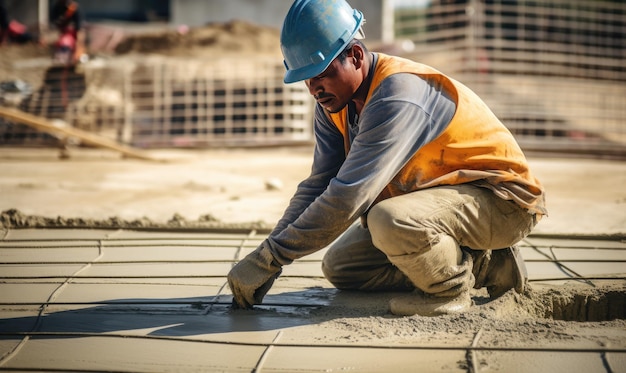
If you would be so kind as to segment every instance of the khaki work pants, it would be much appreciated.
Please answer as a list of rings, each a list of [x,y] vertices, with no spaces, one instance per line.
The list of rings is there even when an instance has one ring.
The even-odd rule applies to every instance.
[[[322,268],[326,278],[338,288],[369,291],[418,289],[436,296],[454,296],[471,288],[475,284],[470,268],[467,272],[467,254],[463,254],[461,247],[466,247],[476,250],[488,250],[506,248],[522,240],[536,224],[535,217],[513,202],[501,199],[488,189],[469,184],[435,187],[384,200],[373,207],[367,217],[367,229],[357,222],[330,245],[322,263]]]

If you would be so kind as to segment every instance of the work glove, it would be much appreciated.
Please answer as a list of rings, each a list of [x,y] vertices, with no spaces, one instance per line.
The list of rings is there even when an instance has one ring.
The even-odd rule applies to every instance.
[[[254,304],[260,304],[276,278],[280,275],[282,268],[275,260],[269,249],[269,244],[265,240],[257,249],[238,262],[230,271],[227,277],[229,286],[233,295],[233,308],[251,309]]]

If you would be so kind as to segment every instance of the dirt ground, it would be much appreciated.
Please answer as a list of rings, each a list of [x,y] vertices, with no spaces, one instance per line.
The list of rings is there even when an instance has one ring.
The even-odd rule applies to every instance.
[[[125,226],[203,226],[219,224],[253,224],[270,228],[279,218],[300,181],[307,176],[311,166],[312,146],[254,149],[170,150],[151,151],[147,153],[167,161],[163,163],[124,159],[116,152],[95,149],[75,148],[70,150],[70,159],[60,161],[57,149],[32,149],[0,148],[0,171],[3,176],[0,180],[0,210],[5,212],[3,216],[4,224],[20,226],[18,213],[8,214],[7,210],[15,209],[23,214],[45,217],[29,224],[92,225],[121,224]],[[536,228],[537,233],[573,235],[626,235],[626,162],[583,159],[530,158],[531,167],[546,188],[549,216],[543,219]]]

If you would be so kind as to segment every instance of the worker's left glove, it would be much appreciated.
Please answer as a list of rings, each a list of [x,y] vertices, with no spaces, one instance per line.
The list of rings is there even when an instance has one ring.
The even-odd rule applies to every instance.
[[[255,304],[260,304],[266,294],[272,286],[274,281],[281,273],[281,265],[276,262],[269,249],[269,244],[265,240],[257,249],[248,255],[232,268],[227,277],[230,289],[233,295],[233,307],[238,308],[249,309]]]

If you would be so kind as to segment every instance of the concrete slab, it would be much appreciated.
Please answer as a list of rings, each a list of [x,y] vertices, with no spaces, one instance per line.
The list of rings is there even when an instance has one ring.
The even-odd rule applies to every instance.
[[[481,362],[480,365],[481,371],[488,372],[510,372],[523,373],[546,372],[608,372],[607,368],[602,356],[598,354],[581,352],[575,354],[564,352],[545,351],[509,352],[493,351],[495,352],[479,353],[477,354]]]
[[[2,311],[0,311],[0,330],[3,333],[19,333],[32,331],[38,326],[39,318],[38,320],[39,309],[34,308],[30,310],[25,310],[26,307],[19,306],[19,309],[10,309],[5,304]],[[11,349],[7,347],[15,348],[15,343],[10,342],[8,343],[0,343],[0,350],[3,351],[2,356]],[[11,336],[11,337],[5,335],[0,338],[0,342],[17,338],[21,339],[22,337],[18,335]]]
[[[297,367],[298,371],[311,372],[315,371],[334,372],[352,371],[357,372],[464,372],[467,370],[458,366],[458,361],[465,361],[465,352],[461,350],[457,351],[446,351],[426,349],[394,349],[382,347],[378,348],[359,348],[355,346],[349,347],[284,347],[280,346],[272,349],[270,354],[263,364],[263,371],[277,372],[290,371]]]
[[[623,264],[626,243],[612,240],[590,240],[531,237],[520,245],[530,274],[532,292],[521,296],[512,292],[492,301],[482,289],[472,294],[475,304],[468,313],[435,317],[397,317],[390,314],[386,303],[399,293],[371,293],[338,291],[322,277],[320,266],[323,250],[286,267],[262,303],[251,310],[233,310],[225,275],[237,259],[254,249],[264,236],[253,231],[240,233],[197,233],[130,231],[38,230],[9,231],[0,243],[0,370],[143,371],[313,372],[326,371],[401,372],[578,371],[626,371],[626,316],[623,311],[626,298],[626,269]],[[592,309],[598,305],[590,303],[566,305],[569,299],[598,299],[607,312],[592,311],[598,321],[568,321],[564,318],[582,308]],[[601,277],[606,280],[580,280],[579,276]],[[54,254],[39,257],[38,252]]]
[[[225,285],[224,280],[206,279],[204,284],[168,283],[145,284],[129,283],[71,283],[55,298],[55,303],[94,303],[105,302],[109,304],[141,303],[152,304],[157,302],[180,303],[191,306],[201,302],[205,303],[213,301]],[[131,308],[136,306],[131,304]]]
[[[172,342],[166,339],[136,338],[120,337],[61,336],[57,338],[30,339],[16,357],[2,367],[8,369],[52,371],[56,370],[91,371],[111,371],[156,372],[189,371],[203,372],[218,371],[251,372],[266,347],[258,346],[207,343],[200,343],[193,341]],[[72,353],[59,353],[64,351]]]
[[[50,296],[58,287],[62,285],[62,282],[41,283],[31,280],[17,283],[11,282],[6,282],[0,283],[0,298],[2,302],[6,304],[17,303],[25,303],[38,305],[46,302]],[[18,274],[22,275],[19,271]]]
[[[529,279],[534,282],[538,281],[556,283],[579,277],[593,278],[603,278],[607,277],[622,278],[626,270],[626,242],[618,239],[614,240],[603,240],[595,239],[577,240],[565,238],[544,238],[531,236],[523,241],[519,246],[529,272]],[[563,281],[546,281],[550,279],[560,279]]]
[[[48,241],[57,241],[55,240],[67,241],[71,239],[71,241],[87,241],[91,244],[94,244],[94,241],[105,239],[111,235],[118,233],[114,230],[80,229],[73,230],[71,235],[68,236],[67,230],[59,229],[18,229],[16,230],[10,230],[6,231],[5,240],[10,240],[12,245],[19,245],[20,240],[23,244],[24,241],[31,245],[39,240]]]
[[[5,264],[0,266],[0,270],[3,278],[18,279],[24,278],[45,279],[54,279],[71,277],[84,266],[80,264],[71,265],[61,264],[56,264],[53,266],[42,264],[15,264],[7,265]]]
[[[0,262],[4,262],[13,264],[26,263],[56,263],[63,264],[66,258],[71,258],[71,262],[89,262],[98,256],[98,248],[93,245],[76,245],[76,247],[70,247],[75,243],[61,242],[55,243],[60,246],[56,248],[48,247],[43,250],[44,246],[28,246],[24,244],[12,245],[12,250],[0,250]],[[89,246],[93,249],[88,250]]]
[[[107,245],[99,262],[131,261],[168,262],[189,262],[225,260],[232,260],[234,253],[232,249],[233,245],[229,246],[225,244],[217,242],[195,242],[189,245],[181,244],[180,241],[174,242],[146,242],[139,246],[135,242],[122,240]]]

